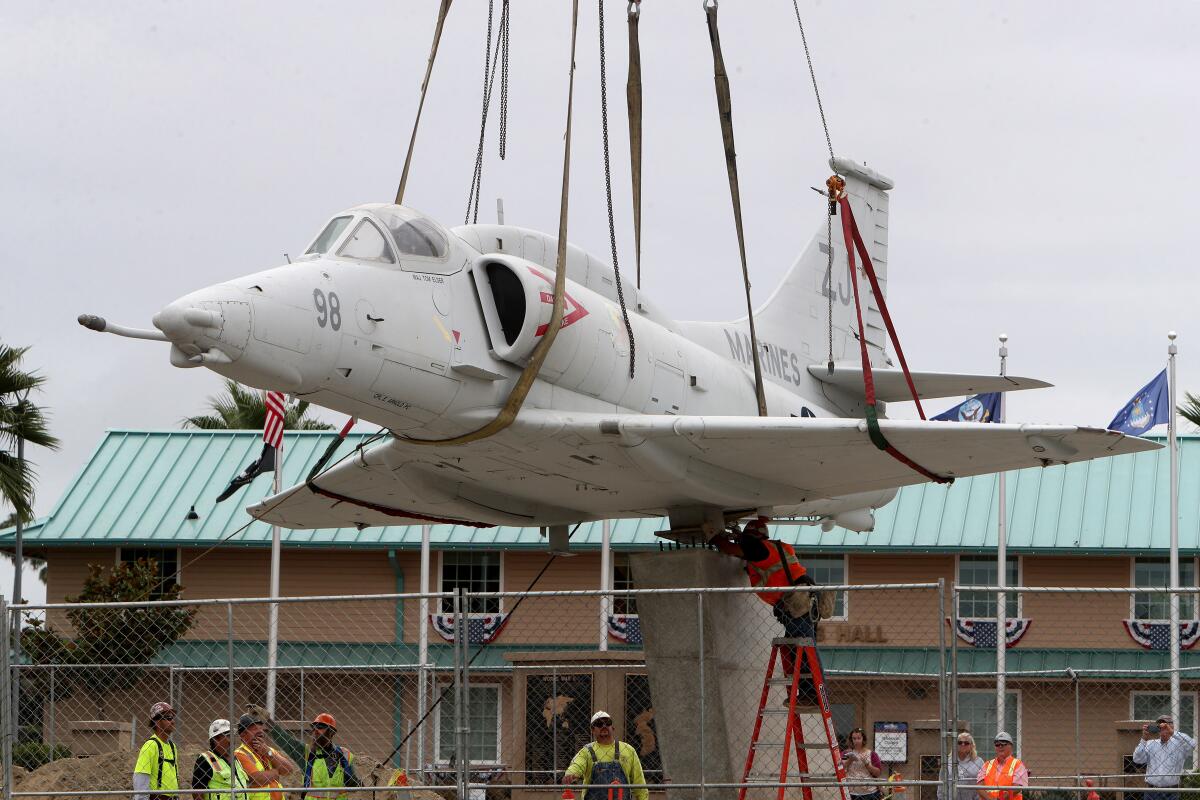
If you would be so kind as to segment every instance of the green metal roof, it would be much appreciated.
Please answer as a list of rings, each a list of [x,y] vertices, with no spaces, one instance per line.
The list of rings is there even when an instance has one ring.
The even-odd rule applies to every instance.
[[[243,526],[247,527],[227,542],[228,546],[268,546],[271,526],[251,519],[243,508],[270,494],[271,480],[261,477],[218,506],[214,497],[262,450],[259,431],[112,431],[107,433],[50,514],[25,528],[27,546],[212,545],[225,539]],[[1008,472],[1008,549],[1014,553],[1053,552],[1131,554],[1167,550],[1169,542],[1167,449],[1069,465]],[[997,475],[960,479],[950,486],[926,484],[903,488],[893,502],[876,513],[876,529],[868,535],[836,528],[828,534],[813,526],[776,525],[775,534],[809,551],[995,552],[997,511]],[[285,547],[420,548],[420,526],[378,527],[283,531]],[[536,528],[495,527],[483,529],[435,524],[431,540],[436,548],[477,547],[539,550],[547,546]],[[1180,550],[1187,555],[1200,553],[1200,436],[1182,436],[1181,441]],[[335,434],[289,431],[285,435],[284,485],[301,482]],[[612,526],[613,547],[626,550],[656,548],[665,519],[615,520]],[[572,538],[572,547],[584,550],[600,548],[601,523],[583,523]],[[352,434],[338,452],[339,458],[367,436]],[[200,519],[188,522],[185,515],[194,504]],[[0,543],[14,535],[11,528],[0,532]]]

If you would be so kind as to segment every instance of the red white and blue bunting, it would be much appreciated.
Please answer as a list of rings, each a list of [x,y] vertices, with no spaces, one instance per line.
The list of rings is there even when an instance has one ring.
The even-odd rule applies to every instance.
[[[1142,647],[1149,650],[1170,650],[1170,622],[1165,620],[1145,620],[1125,619],[1122,623],[1132,639]],[[1200,639],[1200,620],[1194,619],[1179,621],[1180,649],[1191,649]]]
[[[643,639],[639,615],[609,615],[608,620],[608,633],[611,638],[619,642],[632,645],[643,645]]]
[[[995,618],[958,618],[957,623],[958,628],[955,632],[959,639],[970,645],[979,648],[989,648],[994,649],[997,645],[997,624]],[[1016,645],[1028,630],[1031,624],[1031,620],[1027,618],[1006,619],[1005,644],[1006,648],[1010,648]]]
[[[490,643],[498,637],[508,621],[508,613],[494,614],[468,617],[466,624],[468,643],[474,645],[485,645]],[[430,623],[437,634],[447,642],[453,642],[455,638],[455,614],[430,614]]]

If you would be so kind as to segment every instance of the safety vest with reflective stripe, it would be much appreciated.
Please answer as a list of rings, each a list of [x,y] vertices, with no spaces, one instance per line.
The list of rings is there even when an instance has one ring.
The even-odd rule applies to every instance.
[[[1013,755],[1004,767],[998,767],[996,759],[988,760],[984,767],[982,784],[986,786],[1013,786],[1013,780],[1016,770],[1024,764]],[[985,792],[986,796],[995,800],[1023,800],[1023,795],[1020,791],[1012,790],[1000,790],[992,789]]]
[[[231,769],[229,762],[221,758],[211,751],[203,751],[201,755],[207,762],[213,772],[206,788],[214,790],[227,790],[231,788],[231,778],[236,784],[237,788],[244,789],[248,786],[248,777],[241,763],[235,758],[233,759],[236,766],[236,777]],[[248,800],[248,794],[244,791],[238,791],[235,795],[236,800]],[[228,797],[228,791],[220,795],[208,795],[206,800],[219,800],[223,797]]]
[[[243,743],[235,751],[235,755],[244,768],[247,774],[265,771],[268,767],[249,746]],[[258,787],[260,791],[251,791],[248,795],[248,800],[284,800],[283,791],[269,791],[273,789],[281,789],[282,785],[278,780],[274,780],[262,787]],[[269,753],[274,753],[273,748]]]
[[[796,580],[805,575],[806,571],[797,558],[792,545],[774,540],[763,542],[769,552],[767,558],[757,561],[747,561],[747,571],[752,586],[756,587],[764,585],[784,587],[793,585]],[[773,605],[781,599],[782,592],[759,592],[758,596],[765,603]],[[786,562],[787,574],[784,570],[784,565],[780,557],[780,550]]]
[[[309,748],[306,753],[306,763],[305,786],[315,789],[342,788],[346,786],[345,770],[342,763],[342,756],[347,764],[353,764],[354,756],[352,752],[340,747],[334,747],[329,752],[339,756],[337,765],[333,772],[329,772],[325,753],[315,751]],[[306,791],[304,795],[310,798],[337,798],[337,800],[349,800],[351,793],[339,792]]]

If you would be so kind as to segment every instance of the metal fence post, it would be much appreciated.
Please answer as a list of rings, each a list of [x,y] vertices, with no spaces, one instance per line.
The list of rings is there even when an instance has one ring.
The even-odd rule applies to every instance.
[[[950,726],[957,740],[958,721],[958,695],[959,687],[958,664],[958,612],[959,590],[956,582],[952,585],[950,611],[950,662],[949,691],[948,695],[950,718]],[[957,786],[957,754],[955,759],[947,765],[947,780],[948,786],[946,798],[955,798]]]
[[[454,724],[456,790],[459,800],[467,800],[464,764],[466,760],[466,730],[464,708],[464,696],[467,692],[464,647],[466,636],[466,606],[463,589],[458,586],[454,599],[455,637],[454,648],[454,693],[455,697]]]
[[[56,741],[56,674],[55,665],[51,664],[50,669],[50,675],[49,698],[50,702],[49,719],[49,747],[50,759],[54,761],[54,756]]]
[[[15,726],[13,722],[12,693],[12,666],[10,662],[10,651],[13,626],[9,616],[9,608],[4,598],[0,596],[0,622],[4,624],[5,639],[0,650],[0,670],[3,674],[0,678],[0,686],[3,690],[0,699],[0,719],[2,726],[0,737],[2,744],[3,778],[3,800],[12,800],[12,748],[14,740]]]
[[[300,719],[306,722],[309,718],[306,712],[306,698],[305,693],[306,689],[305,682],[305,670],[304,666],[300,666],[299,671],[299,697]]]
[[[948,696],[949,684],[947,670],[945,627],[942,622],[947,619],[945,578],[938,578],[938,596],[939,610],[937,622],[939,634],[939,703],[941,752],[940,765],[947,788],[950,789],[949,776],[952,765],[957,772],[956,763],[957,759],[955,746],[951,743],[956,738],[953,731],[954,725],[949,722],[948,717],[949,700]],[[947,794],[947,798],[953,798],[952,794]]]
[[[707,760],[706,741],[707,718],[706,711],[705,668],[704,604],[703,606],[704,592],[697,592],[698,610],[698,666],[699,698],[700,736],[700,795],[702,799],[705,797],[706,783],[705,764]]]
[[[231,601],[227,606],[227,684],[228,718],[231,725],[230,740],[230,767],[232,776],[230,790],[230,800],[237,800],[235,793],[237,786],[237,771],[236,758],[232,756],[235,748],[234,737],[238,720],[235,707],[234,614],[234,607]]]

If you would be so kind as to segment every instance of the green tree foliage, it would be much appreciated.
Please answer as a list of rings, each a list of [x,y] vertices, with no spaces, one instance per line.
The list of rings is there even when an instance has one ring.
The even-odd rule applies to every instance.
[[[156,663],[162,650],[183,637],[195,622],[196,609],[184,606],[151,603],[137,607],[73,608],[64,612],[72,633],[64,635],[37,620],[29,620],[21,635],[22,648],[32,664],[79,665],[140,665]],[[179,599],[182,589],[171,577],[161,578],[156,560],[139,559],[136,563],[123,563],[113,567],[89,565],[89,574],[79,594],[65,599],[70,603],[142,602],[149,600],[173,601]],[[103,666],[81,667],[73,671],[75,685],[85,687],[103,709],[107,697],[116,691],[130,688],[146,679],[141,670],[124,667]],[[23,684],[23,690],[48,691],[48,686]],[[33,675],[41,677],[42,671],[34,670]]]
[[[0,342],[0,497],[24,519],[32,519],[34,495],[35,472],[28,458],[18,458],[18,441],[55,450],[59,442],[49,431],[46,417],[41,408],[30,400],[30,395],[42,386],[46,379],[35,372],[26,372],[21,369],[21,362],[29,347],[15,348]]]
[[[266,412],[264,396],[260,391],[247,388],[230,379],[224,379],[226,394],[208,397],[209,407],[213,413],[188,417],[183,420],[183,427],[210,430],[262,430],[265,424]],[[334,426],[307,416],[309,404],[306,400],[285,403],[284,428],[288,430],[330,430]]]

